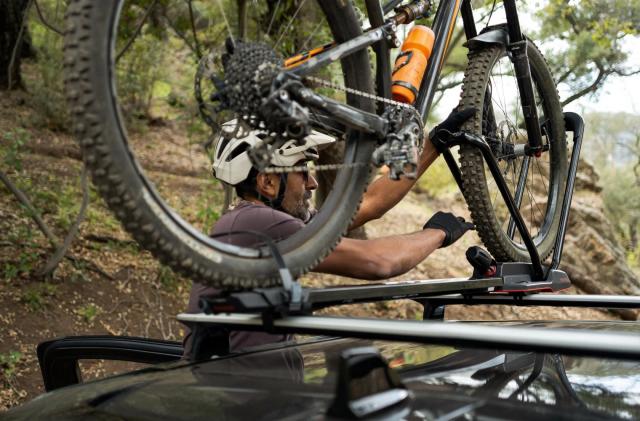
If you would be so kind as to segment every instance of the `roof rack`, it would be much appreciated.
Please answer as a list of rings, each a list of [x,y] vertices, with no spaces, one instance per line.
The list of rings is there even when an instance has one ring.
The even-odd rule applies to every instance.
[[[429,303],[434,306],[462,304],[467,305],[506,305],[529,306],[566,307],[582,307],[616,309],[640,309],[640,297],[636,296],[610,295],[579,295],[557,294],[513,295],[479,295],[471,296],[460,294],[452,294],[433,297],[428,299]]]
[[[223,327],[234,330],[265,331],[272,333],[287,333],[314,334],[373,339],[380,339],[426,343],[435,343],[456,346],[468,346],[533,351],[571,355],[605,356],[609,358],[640,359],[640,339],[637,334],[605,331],[588,331],[577,329],[550,329],[529,327],[525,329],[512,326],[495,326],[469,322],[458,322],[446,323],[427,321],[365,319],[362,318],[307,316],[287,316],[276,319],[265,318],[258,314],[221,314],[217,315],[200,313],[201,314],[180,314],[177,319],[189,325],[206,325]]]

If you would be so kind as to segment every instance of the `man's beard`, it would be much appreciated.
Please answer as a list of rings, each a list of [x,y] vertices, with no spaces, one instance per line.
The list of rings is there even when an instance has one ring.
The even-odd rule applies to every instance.
[[[283,203],[283,208],[292,216],[301,220],[306,223],[318,212],[314,209],[313,209],[310,201],[312,196],[311,192],[306,191],[303,197],[296,201],[291,207],[287,203]]]

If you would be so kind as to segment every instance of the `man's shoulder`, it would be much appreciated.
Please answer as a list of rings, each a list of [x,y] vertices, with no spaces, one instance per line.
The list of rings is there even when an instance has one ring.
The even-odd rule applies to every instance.
[[[220,218],[237,218],[239,215],[245,218],[250,217],[257,217],[273,221],[286,221],[290,220],[303,222],[285,212],[277,210],[263,204],[242,200],[234,208]]]
[[[256,231],[265,233],[275,239],[284,239],[305,225],[302,221],[284,212],[273,209],[265,205],[245,201],[241,201],[235,208],[221,217],[215,225],[213,230],[212,235],[218,235],[235,231]]]

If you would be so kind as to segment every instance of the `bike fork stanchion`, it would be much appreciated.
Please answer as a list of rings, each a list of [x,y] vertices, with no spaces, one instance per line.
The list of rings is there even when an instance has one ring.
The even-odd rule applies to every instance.
[[[551,267],[553,269],[558,269],[563,251],[564,241],[575,183],[584,129],[584,122],[581,116],[572,112],[565,112],[564,115],[566,130],[573,132],[573,147],[569,170],[567,179],[567,183],[563,201],[559,226],[555,244]]]
[[[509,34],[509,44],[507,48],[513,63],[518,85],[524,120],[528,135],[526,154],[530,156],[532,155],[539,156],[542,151],[542,135],[537,110],[535,106],[534,90],[527,50],[527,41],[521,31],[515,0],[504,0],[503,3],[507,20],[507,26]]]

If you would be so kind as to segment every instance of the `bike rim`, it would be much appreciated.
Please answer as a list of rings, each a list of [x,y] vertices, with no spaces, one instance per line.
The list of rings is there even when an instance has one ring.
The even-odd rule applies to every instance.
[[[128,146],[134,156],[149,154],[160,157],[164,154],[178,153],[192,160],[186,164],[199,176],[200,190],[193,206],[193,200],[177,194],[171,181],[159,172],[150,160],[134,159],[139,177],[145,185],[149,201],[177,227],[200,244],[235,256],[255,258],[264,257],[266,251],[253,248],[235,246],[210,238],[207,231],[211,228],[211,222],[221,213],[204,206],[198,206],[198,200],[206,203],[223,202],[224,189],[221,184],[211,186],[210,165],[201,152],[196,155],[197,145],[182,137],[178,147],[154,144],[151,149],[141,141],[142,137],[132,125],[131,117],[132,111],[123,105],[122,99],[130,99],[135,103],[135,81],[129,69],[141,63],[136,63],[136,41],[130,44],[130,38],[113,37],[116,41],[112,48],[112,77],[114,96],[118,101],[114,106],[119,109],[121,137],[129,142]],[[218,41],[222,35],[237,38],[243,33],[252,39],[272,42],[276,50],[281,52],[284,57],[295,55],[315,45],[322,45],[333,39],[327,23],[320,9],[315,8],[319,21],[315,19],[306,25],[294,22],[307,7],[312,7],[314,2],[310,0],[302,0],[285,18],[283,25],[278,25],[278,11],[284,7],[282,1],[278,1],[268,19],[264,19],[265,10],[257,8],[249,11],[246,1],[239,1],[224,11],[222,0],[215,0],[210,6],[221,10],[213,24],[209,21],[209,26],[217,30]],[[177,127],[184,127],[184,121],[195,113],[194,107],[183,113],[178,113],[154,94],[164,86],[160,83],[152,88],[152,97],[148,99],[155,118],[167,119]],[[297,248],[321,229],[331,216],[321,208],[315,222],[281,243],[283,253]],[[183,71],[187,74],[196,72],[195,59],[190,67],[187,63],[192,56],[203,56],[204,44],[194,29],[190,47],[187,39],[182,39],[184,45],[176,47],[176,60],[182,61],[183,66],[192,69]],[[348,142],[343,163],[348,165],[338,172],[336,185],[349,186],[355,170],[347,166],[356,164],[358,160],[355,146],[348,144],[356,141],[352,136]],[[128,19],[134,4],[123,1],[113,23],[114,32],[118,34],[122,19]],[[134,13],[142,24],[136,24],[136,30],[146,37],[150,37],[150,24],[142,21],[149,18],[149,9],[141,9]],[[344,84],[339,62],[322,71],[339,78],[336,82]],[[327,197],[326,208],[336,207],[344,199],[332,193]],[[297,45],[297,34],[291,43],[287,31],[307,31]],[[181,75],[172,75],[172,80],[184,87],[191,81]],[[167,44],[174,45],[179,41],[173,35]],[[206,2],[185,2],[192,7]],[[188,102],[187,98],[174,98],[171,100]],[[235,25],[231,20],[232,14],[238,17]],[[336,93],[336,97],[344,99],[342,93]],[[166,51],[159,47],[160,55]],[[178,39],[187,37],[184,32]],[[203,128],[195,127],[196,133]],[[267,29],[261,28],[260,24],[266,25]],[[198,24],[192,21],[193,28]],[[328,94],[325,88],[322,94]],[[211,213],[217,213],[212,219]],[[154,104],[157,99],[161,104]]]
[[[558,133],[554,133],[550,105],[545,101],[540,84],[540,78],[535,68],[531,66],[536,108],[544,129],[542,141],[548,149],[538,157],[527,157],[521,152],[523,145],[527,143],[527,138],[513,64],[507,55],[499,55],[492,68],[485,93],[482,127],[483,133],[492,146],[503,176],[513,197],[520,200],[519,209],[534,243],[538,247],[555,231],[554,226],[558,209],[559,189],[557,166],[552,164],[557,153],[556,146]],[[526,247],[516,227],[500,194],[494,179],[485,164],[485,177],[487,181],[487,189],[494,214],[501,231],[516,248],[526,252]]]

